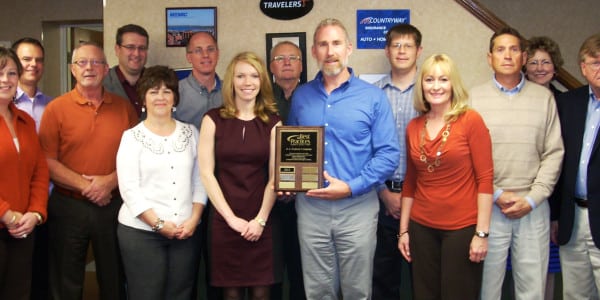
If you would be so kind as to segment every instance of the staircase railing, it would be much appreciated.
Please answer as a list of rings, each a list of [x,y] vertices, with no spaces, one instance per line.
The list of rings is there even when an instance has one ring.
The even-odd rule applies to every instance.
[[[489,10],[482,5],[476,0],[455,0],[458,4],[462,6],[486,25],[494,31],[498,31],[500,29],[509,25],[500,19],[494,14]],[[571,90],[583,86],[583,84],[566,70],[560,67],[557,73],[556,80],[569,90]]]

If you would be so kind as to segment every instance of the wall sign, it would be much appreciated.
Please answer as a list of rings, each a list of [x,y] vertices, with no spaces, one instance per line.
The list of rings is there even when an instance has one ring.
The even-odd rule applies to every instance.
[[[389,28],[399,23],[410,23],[410,10],[357,10],[357,49],[385,49],[385,35]]]
[[[266,15],[272,18],[280,20],[289,20],[296,19],[302,17],[307,14],[312,10],[313,6],[313,1],[311,0],[286,1],[282,0],[261,0],[259,5],[262,12]]]

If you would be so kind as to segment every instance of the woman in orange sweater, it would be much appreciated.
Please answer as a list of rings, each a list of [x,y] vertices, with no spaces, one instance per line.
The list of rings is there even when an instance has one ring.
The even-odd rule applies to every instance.
[[[49,175],[46,160],[41,150],[36,132],[36,126],[34,121],[27,113],[20,110],[13,104],[22,67],[16,54],[10,50],[0,47],[0,198],[0,299],[29,299],[31,284],[32,260],[34,240],[33,235],[34,227],[45,220],[48,194]]]
[[[404,257],[412,263],[414,299],[479,299],[484,258],[487,252],[487,239],[492,205],[493,179],[493,166],[490,135],[487,128],[479,114],[467,106],[468,95],[464,88],[456,67],[452,60],[444,54],[436,54],[425,60],[416,82],[414,106],[421,114],[407,125],[407,170],[403,188],[402,208],[398,246]]]

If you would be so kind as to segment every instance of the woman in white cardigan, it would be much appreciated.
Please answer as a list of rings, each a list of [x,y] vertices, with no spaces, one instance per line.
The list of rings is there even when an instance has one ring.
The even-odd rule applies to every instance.
[[[128,287],[128,299],[190,299],[193,294],[195,277],[198,272],[200,245],[199,233],[196,228],[200,221],[200,217],[207,200],[206,192],[199,179],[197,163],[197,149],[198,131],[194,126],[175,120],[171,114],[178,102],[178,80],[173,70],[163,66],[155,66],[146,69],[138,84],[138,91],[148,117],[136,126],[124,132],[117,156],[117,171],[119,187],[124,203],[119,212],[118,236]]]

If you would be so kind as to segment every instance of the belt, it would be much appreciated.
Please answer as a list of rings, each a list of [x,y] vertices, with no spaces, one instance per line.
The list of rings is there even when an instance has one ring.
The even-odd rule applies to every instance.
[[[76,199],[83,200],[87,200],[88,198],[82,195],[81,192],[76,192],[78,191],[71,190],[55,185],[53,189],[64,196],[65,196]],[[118,188],[112,191],[111,194],[113,198],[117,198],[120,197],[120,193]]]
[[[385,183],[388,189],[392,192],[398,193],[402,192],[403,181],[398,181],[386,180]]]
[[[574,198],[576,205],[582,208],[588,208],[588,200],[579,198]]]
[[[86,200],[87,198],[80,193],[82,192],[76,192],[78,191],[71,190],[55,185],[53,189],[55,191],[65,196],[76,199],[82,200]]]

